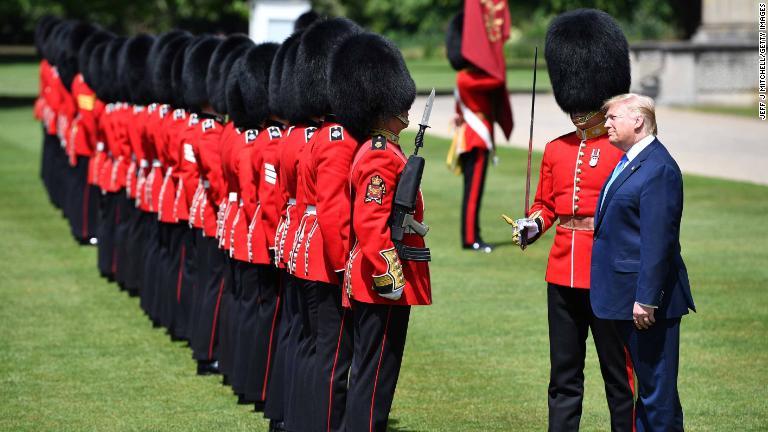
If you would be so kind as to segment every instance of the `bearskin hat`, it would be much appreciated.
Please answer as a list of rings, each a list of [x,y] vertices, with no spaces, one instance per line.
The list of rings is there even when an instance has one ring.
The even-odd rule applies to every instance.
[[[155,37],[145,34],[140,34],[129,39],[122,48],[118,64],[118,79],[125,88],[125,92],[130,102],[137,105],[146,105],[152,102],[153,92],[145,78],[146,76],[147,61],[149,52],[155,40]]]
[[[165,104],[170,104],[176,107],[185,107],[183,100],[177,100],[175,91],[176,87],[181,88],[181,73],[184,53],[187,46],[193,39],[192,34],[185,32],[181,32],[173,37],[162,37],[157,41],[153,47],[158,46],[154,59],[150,58],[151,63],[152,61],[151,80],[154,91],[154,102]],[[178,63],[178,79],[179,83],[174,83],[174,67],[177,57],[179,58]],[[157,45],[162,43],[162,47]]]
[[[594,9],[578,9],[558,15],[551,23],[546,34],[545,55],[550,79],[557,103],[564,112],[571,113],[595,111],[599,110],[606,99],[629,91],[631,80],[628,42],[617,22],[607,13]]]
[[[463,30],[464,12],[455,14],[449,23],[446,33],[445,43],[446,45],[446,54],[453,69],[457,71],[464,69],[472,65],[466,60],[462,54],[462,44]]]
[[[268,103],[270,112],[278,117],[283,119],[286,117],[283,112],[282,107],[282,100],[280,90],[283,66],[285,55],[291,45],[296,43],[297,40],[300,40],[301,32],[295,32],[285,40],[280,46],[273,60],[270,71],[269,88],[269,99]]]
[[[298,108],[302,109],[301,117],[306,118],[324,115],[330,113],[330,103],[328,99],[328,65],[329,59],[334,50],[347,38],[363,31],[357,24],[347,18],[334,18],[315,22],[303,33],[296,56],[294,71],[294,81],[299,99],[302,103]]]
[[[72,81],[78,72],[78,56],[80,48],[89,36],[98,30],[94,25],[86,22],[77,22],[72,25],[64,44],[62,59],[56,67],[62,82],[69,91]]]
[[[276,54],[279,48],[279,44],[271,43],[263,43],[248,49],[236,62],[231,69],[229,77],[226,83],[227,91],[227,102],[229,113],[237,127],[248,129],[257,128],[268,119],[270,113],[268,104],[270,71]]]
[[[155,79],[155,70],[160,59],[160,55],[163,48],[171,41],[177,38],[185,36],[191,37],[191,34],[185,31],[179,30],[173,30],[159,35],[155,40],[148,54],[145,79],[150,87],[152,95],[152,101],[155,102],[159,99],[156,92]],[[166,76],[165,79],[168,83],[166,87],[161,90],[165,91],[169,91],[165,89],[170,89],[170,65],[172,62],[172,58],[168,63]]]
[[[45,51],[44,53],[45,42],[50,32],[54,27],[57,24],[62,21],[60,19],[51,15],[45,15],[38,20],[35,27],[34,36],[34,43],[37,52],[40,57],[45,58]]]
[[[254,45],[250,38],[244,34],[235,34],[229,36],[218,45],[211,56],[207,71],[206,84],[208,98],[214,111],[221,113],[227,113],[226,91],[225,84],[230,69],[235,60],[248,48]]]
[[[119,102],[125,100],[124,91],[118,80],[118,67],[119,55],[122,47],[127,41],[127,37],[121,36],[112,39],[107,43],[105,51],[102,57],[101,68],[103,82],[102,89],[105,96],[102,100],[106,103]]]
[[[365,139],[378,122],[409,110],[416,96],[416,87],[399,50],[391,41],[379,35],[371,33],[363,33],[347,38],[333,54],[330,64],[328,89],[332,112],[336,115],[340,123],[359,139]]]
[[[93,78],[91,74],[91,58],[94,54],[96,47],[106,43],[115,36],[111,33],[100,29],[87,38],[80,48],[78,55],[79,72],[82,74],[85,81],[91,89],[94,89],[93,84]]]
[[[280,108],[285,119],[290,123],[294,124],[303,122],[309,120],[303,107],[304,101],[300,100],[295,73],[296,59],[301,40],[299,36],[296,40],[285,41],[283,45],[287,44],[280,75],[279,98],[280,96]]]
[[[209,104],[209,99],[206,87],[206,81],[208,70],[208,66],[214,51],[221,42],[221,39],[210,35],[204,35],[197,38],[185,50],[182,68],[182,87],[185,104],[191,109],[199,109],[203,106]]]
[[[303,31],[311,25],[320,18],[319,14],[313,10],[308,11],[303,13],[298,17],[294,23],[294,32],[299,31]]]
[[[63,48],[63,41],[72,26],[73,22],[68,20],[62,20],[52,25],[44,44],[44,51],[47,59],[50,64],[55,66],[60,60],[60,54]]]
[[[96,94],[99,99],[106,100],[106,96],[104,94],[105,89],[103,87],[105,81],[103,75],[102,61],[106,51],[109,41],[105,41],[105,42],[96,46],[89,57],[88,70],[86,77],[86,82],[89,86]]]

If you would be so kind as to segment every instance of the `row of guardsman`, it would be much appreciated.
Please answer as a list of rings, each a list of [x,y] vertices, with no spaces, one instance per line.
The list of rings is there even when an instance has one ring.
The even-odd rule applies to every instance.
[[[165,327],[173,339],[188,341],[200,374],[221,373],[242,403],[253,403],[269,420],[272,431],[385,430],[405,345],[410,306],[432,303],[428,264],[418,253],[413,260],[399,250],[424,251],[424,239],[408,229],[399,245],[390,238],[389,222],[395,190],[406,160],[398,144],[398,134],[406,125],[416,89],[398,49],[389,41],[343,18],[320,18],[310,13],[299,18],[295,32],[282,43],[255,44],[246,35],[193,35],[180,29],[157,35],[119,36],[90,23],[47,17],[39,20],[35,42],[41,55],[40,90],[34,113],[43,125],[42,178],[51,200],[70,222],[73,236],[83,244],[98,244],[98,271],[130,294],[140,296],[140,306],[155,325]],[[419,192],[413,219],[423,222],[423,203]]]

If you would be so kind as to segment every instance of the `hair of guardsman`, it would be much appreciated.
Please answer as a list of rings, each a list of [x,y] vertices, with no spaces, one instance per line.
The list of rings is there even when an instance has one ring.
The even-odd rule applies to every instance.
[[[647,96],[633,93],[628,93],[615,96],[605,101],[602,108],[606,111],[615,104],[624,104],[630,112],[642,116],[644,121],[644,132],[656,136],[658,133],[658,129],[655,112],[655,103],[653,99]]]
[[[182,81],[183,97],[188,109],[195,111],[200,110],[210,102],[206,86],[206,81],[210,60],[216,47],[222,42],[222,38],[209,35],[203,35],[197,37],[185,50],[183,62]]]
[[[237,33],[226,37],[214,50],[209,62],[205,85],[209,100],[212,107],[217,113],[223,114],[227,112],[227,106],[225,89],[225,85],[229,70],[237,58],[248,48],[254,45],[253,41],[245,34]]]
[[[232,69],[234,76],[230,75],[236,82],[227,82],[228,92],[228,101],[231,95],[233,104],[237,103],[237,96],[234,88],[230,88],[230,84],[238,87],[243,107],[243,116],[239,118],[233,118],[236,126],[248,129],[254,129],[260,127],[270,116],[269,104],[264,103],[268,98],[272,64],[279,48],[279,44],[271,43],[263,43],[247,50],[237,61]]]
[[[347,38],[331,56],[328,87],[332,111],[342,125],[346,128],[359,140],[365,141],[371,130],[380,122],[409,110],[416,96],[415,84],[406,66],[401,53],[394,43],[380,35],[371,33],[361,33]]]
[[[550,79],[556,101],[562,110],[567,113],[579,113],[597,111],[602,105],[603,101],[615,95],[629,92],[631,81],[629,50],[629,45],[618,23],[607,13],[594,9],[576,9],[559,15],[553,19],[548,28],[545,44],[545,56]]]
[[[343,18],[332,18],[317,21],[305,30],[302,36],[296,56],[294,81],[298,92],[298,98],[303,102],[298,108],[303,112],[298,116],[305,118],[318,117],[330,113],[330,103],[328,99],[328,65],[330,56],[346,38],[364,31],[361,27],[349,19]]]
[[[464,12],[459,12],[451,18],[447,27],[445,40],[446,48],[446,54],[453,69],[457,71],[470,67],[471,63],[462,56],[462,47]]]

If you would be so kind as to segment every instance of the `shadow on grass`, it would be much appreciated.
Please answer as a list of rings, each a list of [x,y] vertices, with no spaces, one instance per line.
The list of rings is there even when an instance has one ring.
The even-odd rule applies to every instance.
[[[399,420],[397,419],[391,418],[388,420],[387,431],[390,432],[419,432],[419,431],[415,429],[411,429],[398,426]]]

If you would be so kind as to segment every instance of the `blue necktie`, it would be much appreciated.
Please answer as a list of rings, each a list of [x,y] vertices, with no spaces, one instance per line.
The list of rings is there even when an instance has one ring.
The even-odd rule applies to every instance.
[[[612,174],[604,190],[603,199],[600,204],[600,211],[602,211],[602,206],[606,196],[611,186],[614,181],[625,167],[628,163],[628,159],[626,153],[620,160],[617,165]]]

